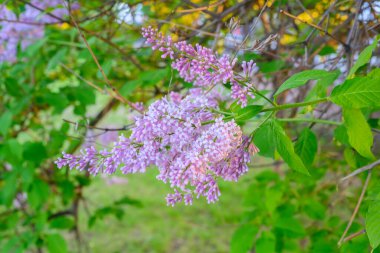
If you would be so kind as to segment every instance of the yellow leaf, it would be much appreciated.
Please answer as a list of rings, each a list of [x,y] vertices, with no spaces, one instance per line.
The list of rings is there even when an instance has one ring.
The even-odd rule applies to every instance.
[[[303,21],[308,22],[309,22],[309,23],[313,21],[312,18],[309,13],[305,12],[302,13],[297,16],[297,17]],[[297,22],[300,23],[302,22],[296,21],[297,24]]]
[[[296,37],[292,35],[286,34],[284,34],[280,40],[280,43],[284,45],[294,43],[296,41]]]
[[[61,30],[66,30],[70,28],[70,25],[67,23],[65,22],[61,24],[57,24],[56,27]]]

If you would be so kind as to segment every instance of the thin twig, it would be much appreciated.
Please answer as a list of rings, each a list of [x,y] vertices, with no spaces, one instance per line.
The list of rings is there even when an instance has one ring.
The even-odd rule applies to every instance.
[[[353,239],[354,238],[363,234],[367,232],[366,231],[364,228],[363,230],[361,230],[350,235],[346,237],[343,241],[344,242],[346,242]]]
[[[245,37],[238,47],[235,53],[233,58],[231,59],[234,59],[242,47],[249,37],[249,35],[253,32],[257,25],[258,21],[261,17],[263,13],[266,9],[267,8],[268,0],[267,0],[261,10],[258,17],[255,19],[254,23]]]
[[[197,8],[182,10],[177,10],[178,13],[189,13],[193,12],[206,10],[210,8],[218,6],[226,1],[227,0],[222,0],[220,1],[215,3],[209,4],[206,6],[199,7]]]
[[[366,180],[364,184],[359,198],[354,210],[348,223],[345,230],[340,239],[338,242],[338,244],[340,247],[344,240],[346,235],[350,228],[356,216],[357,212],[358,212],[365,194],[367,188],[372,174],[371,172],[373,171],[369,170],[368,173]]]
[[[101,130],[106,132],[111,131],[121,131],[128,130],[131,126],[133,124],[122,126],[124,127],[116,128],[109,128],[97,127],[92,125],[86,124],[80,124],[76,122],[75,122],[65,119],[62,120],[68,123],[76,125],[85,127],[91,129]]]
[[[93,51],[89,45],[86,38],[85,37],[74,18],[70,12],[69,11],[69,16],[77,30],[84,42],[93,59],[102,75],[108,87],[114,92],[114,96],[115,98],[123,103],[127,104],[132,108],[138,112],[142,114],[143,112],[138,108],[130,101],[124,98],[119,92],[111,83],[105,73],[98,60]],[[67,3],[63,0],[62,1],[64,5],[68,10]]]
[[[342,182],[352,177],[365,171],[370,170],[377,166],[378,165],[380,165],[380,159],[370,164],[365,166],[358,169],[346,176],[341,179],[340,178],[340,182]]]
[[[160,23],[172,24],[172,25],[183,28],[196,32],[210,36],[217,37],[218,35],[218,34],[205,31],[188,26],[180,24],[177,24],[173,22],[165,20],[159,19],[151,18],[151,20],[154,20]]]
[[[91,82],[85,79],[76,73],[71,69],[64,64],[62,63],[60,63],[61,66],[69,72],[87,84],[94,88],[101,93],[104,93],[104,90],[103,90],[98,86]]]
[[[348,51],[350,50],[350,46],[341,40],[337,38],[330,33],[319,26],[301,19],[300,18],[289,13],[283,10],[280,10],[280,14],[281,13],[293,19],[308,25],[322,32],[334,40],[340,43],[344,46],[345,50]]]

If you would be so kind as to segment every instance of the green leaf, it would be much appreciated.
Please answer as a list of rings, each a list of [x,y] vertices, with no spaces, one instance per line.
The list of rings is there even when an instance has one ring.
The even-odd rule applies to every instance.
[[[230,105],[229,110],[234,113],[235,113],[242,109],[240,105],[238,103],[239,100],[236,100]]]
[[[60,217],[55,218],[50,221],[50,228],[61,229],[70,229],[74,227],[75,223],[73,219],[74,218],[71,218],[62,216]]]
[[[141,83],[139,79],[135,80],[128,81],[123,85],[119,91],[122,96],[126,97],[132,94],[132,93],[139,85]]]
[[[267,187],[265,193],[265,205],[268,211],[272,214],[277,207],[281,202],[283,194],[283,192],[281,186],[277,184],[278,185],[276,185],[272,187]]]
[[[79,101],[81,105],[86,105],[95,104],[96,100],[96,97],[94,93],[93,89],[92,89],[88,87],[83,87],[79,86],[81,87],[76,87],[73,90],[75,98]]]
[[[380,37],[379,36],[375,38],[372,44],[368,46],[360,53],[358,58],[357,60],[351,69],[348,75],[348,79],[353,77],[353,76],[360,67],[368,63],[372,56],[372,54],[377,45],[378,41]]]
[[[306,203],[304,207],[304,213],[310,217],[311,218],[317,220],[323,220],[325,216],[326,211],[326,207],[321,204],[320,201],[318,201],[314,199],[305,199]]]
[[[101,64],[103,70],[105,75],[108,76],[109,76],[109,74],[112,68],[112,60],[107,60]],[[102,79],[104,78],[103,75],[99,69],[96,74],[97,78]]]
[[[50,193],[50,189],[48,184],[39,179],[35,179],[28,193],[28,200],[32,208],[36,209],[46,202],[48,198]]]
[[[339,125],[334,131],[334,135],[335,139],[341,143],[342,144],[347,145],[345,146],[350,146],[347,133],[347,128],[343,125]]]
[[[58,234],[50,234],[46,236],[45,241],[46,245],[48,249],[48,252],[53,253],[67,253],[68,251],[65,239],[60,235]]]
[[[57,67],[58,63],[62,61],[67,54],[67,48],[65,47],[60,50],[52,57],[51,58],[48,63],[46,70],[47,71],[49,72],[50,71]]]
[[[349,166],[355,169],[357,168],[356,153],[351,147],[346,147],[344,151],[344,156],[345,160]]]
[[[23,53],[25,55],[29,58],[34,57],[36,57],[36,54],[39,49],[45,44],[47,40],[46,38],[43,38],[36,41],[36,42],[26,48]]]
[[[252,248],[255,237],[259,229],[255,226],[250,224],[245,224],[238,228],[235,232],[232,237],[231,243],[231,247],[230,252],[233,253],[247,253]]]
[[[249,120],[250,119],[257,115],[261,110],[264,107],[260,105],[250,105],[243,108],[238,111],[237,110],[237,115],[236,120],[243,121]]]
[[[12,118],[13,116],[11,112],[9,111],[7,111],[1,115],[0,118],[0,134],[4,136],[7,134],[10,127],[12,123]]]
[[[13,78],[6,78],[5,82],[4,83],[8,94],[15,97],[19,97],[22,96],[23,92],[22,93],[23,89],[20,86],[17,79]]]
[[[314,160],[317,150],[317,145],[318,145],[316,136],[315,135],[309,128],[305,128],[301,133],[296,143],[295,144],[295,151],[299,156],[302,160],[306,166],[311,166]]]
[[[140,74],[139,79],[141,83],[142,80],[142,86],[145,87],[155,85],[162,80],[168,77],[170,77],[168,74],[168,68],[164,68],[166,69],[158,69],[145,71],[141,73]]]
[[[380,244],[380,202],[378,199],[377,201],[373,201],[369,206],[367,214],[365,224],[366,222],[366,232],[370,242],[370,244],[373,249],[377,248]]]
[[[10,140],[6,141],[3,149],[1,153],[0,151],[0,158],[4,157],[8,163],[10,163],[15,166],[15,165],[19,165],[23,162],[22,158],[23,146],[21,146],[19,142],[15,139],[8,139]]]
[[[267,231],[263,231],[263,232],[260,237],[257,241],[255,245],[255,252],[258,253],[272,253],[276,252],[275,248],[276,244],[276,239],[274,235],[271,232]]]
[[[272,128],[269,122],[263,124],[256,132],[253,138],[253,140],[255,144],[259,149],[260,150],[258,154],[262,156],[267,157],[273,158],[274,156],[275,146],[275,142],[272,130]]]
[[[141,202],[141,201],[134,199],[131,198],[127,196],[124,196],[124,197],[114,202],[115,205],[130,205],[134,206],[141,207],[143,206]]]
[[[347,132],[350,145],[361,155],[365,157],[371,159],[375,159],[371,151],[371,148],[373,144],[373,136],[370,128],[363,114],[360,109],[352,109],[344,108],[343,111],[344,124],[347,128]]]
[[[61,188],[61,194],[63,203],[69,203],[69,202],[73,197],[74,199],[75,191],[75,187],[73,183],[68,180],[65,180],[59,183],[59,187]]]
[[[88,226],[91,227],[94,225],[97,220],[105,218],[107,216],[112,215],[118,219],[119,221],[124,215],[124,210],[116,206],[107,206],[96,210],[94,214],[92,215],[88,221]]]
[[[281,60],[273,60],[275,61],[265,62],[257,62],[257,65],[262,73],[270,73],[275,72],[280,70],[285,66],[285,62]]]
[[[283,230],[285,232],[290,232],[293,234],[301,236],[305,235],[305,230],[301,223],[296,219],[294,217],[280,216],[278,220],[274,223],[275,228]]]
[[[17,182],[18,178],[18,174],[16,170],[12,171],[12,172],[5,174],[4,179],[5,184],[1,186],[0,191],[0,203],[1,203],[7,206],[10,206],[16,194],[18,185]]]
[[[7,241],[3,246],[2,250],[1,248],[0,251],[2,253],[10,253],[8,252],[16,253],[20,253],[25,252],[24,250],[23,243],[19,235],[16,235],[7,240]]]
[[[303,163],[300,157],[295,153],[293,144],[290,139],[286,134],[283,129],[278,123],[278,122],[274,120],[270,122],[272,126],[272,129],[275,142],[276,149],[277,151],[290,168],[294,170],[303,174],[309,175],[309,173],[307,169]]]
[[[339,70],[335,70],[335,71],[330,72],[330,74],[323,78],[318,80],[314,87],[311,89],[305,98],[304,101],[309,101],[316,98],[316,97],[321,98],[326,97],[327,95],[327,88],[338,78],[341,73]]]
[[[336,76],[336,72],[330,72],[323,70],[308,70],[295,74],[285,81],[278,89],[274,95],[276,97],[281,93],[285,91],[286,90],[294,88],[299,87],[306,84],[308,81],[321,79],[334,77]]]
[[[335,53],[337,51],[334,48],[328,45],[326,46],[325,46],[319,51],[318,55],[323,56],[324,56]]]
[[[47,152],[45,147],[43,143],[39,142],[28,142],[24,144],[23,158],[26,160],[31,161],[32,161],[38,164],[47,157]]]
[[[56,114],[60,113],[65,109],[66,109],[69,103],[69,102],[65,94],[61,93],[54,93],[51,92],[43,94],[42,100],[46,103],[53,107],[54,109],[53,113]]]
[[[331,101],[343,107],[350,108],[358,108],[375,107],[380,106],[380,88],[379,81],[380,83],[380,78],[357,77],[346,81],[342,84],[334,88],[332,92],[330,97]]]
[[[282,128],[276,120],[271,120],[264,124],[257,130],[253,140],[255,144],[260,150],[259,155],[267,157],[274,157],[274,150],[278,150],[277,151],[290,168],[303,174],[309,175],[308,171],[301,159],[295,152],[293,144]]]

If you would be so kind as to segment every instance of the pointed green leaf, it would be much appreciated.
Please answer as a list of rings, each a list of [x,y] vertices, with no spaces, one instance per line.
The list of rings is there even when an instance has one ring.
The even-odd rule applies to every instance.
[[[371,147],[373,144],[373,136],[370,128],[363,114],[360,109],[352,109],[344,108],[343,111],[344,124],[347,128],[347,132],[350,145],[361,155],[365,157],[371,159],[375,159],[371,151]]]
[[[263,124],[256,132],[253,138],[253,140],[255,144],[259,149],[260,150],[258,154],[261,156],[273,158],[274,156],[275,147],[275,143],[271,125],[270,125],[268,121],[267,123]]]
[[[347,80],[342,84],[334,88],[331,94],[330,98],[332,102],[346,108],[358,108],[375,107],[380,106],[380,78],[375,78],[360,77]]]
[[[13,116],[11,112],[9,111],[7,111],[1,115],[0,118],[0,134],[4,136],[6,135],[9,129],[12,124],[12,118]]]
[[[259,155],[267,157],[274,157],[274,150],[278,150],[277,151],[290,168],[294,170],[304,174],[309,175],[308,171],[301,159],[295,152],[293,144],[282,128],[276,120],[270,120],[259,128],[256,133],[253,139],[254,143],[260,150]]]
[[[331,74],[319,80],[318,81],[315,85],[309,92],[305,98],[304,101],[309,101],[318,97],[318,98],[322,98],[327,96],[327,90],[330,85],[339,77],[341,73],[339,70],[335,70],[335,71],[330,72]]]
[[[75,226],[75,222],[74,222],[73,218],[69,217],[61,216],[63,217],[58,217],[51,220],[50,224],[50,228],[59,229],[70,229],[74,227]]]
[[[368,63],[372,56],[372,54],[377,45],[378,41],[380,37],[379,36],[375,38],[372,44],[368,46],[360,53],[358,58],[357,60],[351,69],[349,73],[348,78],[352,78],[353,76],[360,67]]]
[[[49,185],[43,181],[39,179],[35,179],[28,193],[28,200],[31,207],[36,209],[38,208],[46,202],[49,197],[50,191]]]
[[[276,244],[276,238],[274,234],[273,234],[269,231],[263,231],[263,232],[260,237],[255,244],[255,252],[258,253],[272,253],[276,252],[275,248]]]
[[[46,244],[49,253],[64,253],[68,252],[66,242],[62,236],[58,234],[51,234],[46,236]]]
[[[298,220],[293,217],[280,216],[276,222],[275,223],[275,228],[282,230],[286,233],[294,234],[295,235],[302,236],[306,234],[306,232],[303,226]]]
[[[370,244],[373,249],[377,248],[380,244],[380,201],[378,200],[372,202],[369,206],[367,214],[365,224],[366,222],[366,232],[370,242]]]
[[[279,88],[274,95],[275,97],[286,90],[294,88],[299,87],[306,84],[308,81],[313,80],[325,79],[326,78],[330,80],[331,79],[335,80],[337,76],[336,77],[337,72],[330,72],[323,70],[308,70],[295,74],[285,81]]]
[[[41,142],[28,142],[24,144],[23,158],[26,160],[31,161],[32,161],[38,164],[42,161],[47,157],[47,153],[45,145]]]
[[[233,235],[231,242],[231,248],[230,252],[233,253],[245,253],[249,252],[253,245],[254,240],[256,235],[259,229],[255,226],[250,224],[245,224],[238,228]]]
[[[312,165],[315,156],[317,151],[317,145],[318,145],[316,136],[315,135],[309,128],[305,128],[301,133],[296,143],[295,144],[295,150],[296,154],[298,154],[306,166],[308,166]]]
[[[293,144],[289,137],[286,134],[283,129],[278,123],[278,122],[273,120],[272,122],[271,120],[273,134],[274,136],[276,149],[280,155],[290,168],[303,174],[309,175],[309,173],[307,169],[299,156],[295,153]]]
[[[61,63],[67,54],[67,48],[63,48],[60,50],[52,57],[51,58],[48,63],[46,70],[48,72],[56,68],[60,61]]]
[[[265,205],[268,211],[272,214],[279,204],[281,203],[283,194],[283,190],[281,186],[277,184],[272,187],[267,187],[265,191]]]
[[[264,106],[258,105],[250,105],[240,109],[237,113],[237,115],[236,120],[243,121],[249,120],[250,119],[257,115],[260,112],[263,107]]]

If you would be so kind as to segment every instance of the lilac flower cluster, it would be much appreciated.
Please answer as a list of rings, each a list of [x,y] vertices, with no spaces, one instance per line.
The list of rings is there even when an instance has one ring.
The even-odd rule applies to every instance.
[[[243,76],[233,73],[237,58],[231,59],[226,55],[220,57],[212,50],[197,44],[193,46],[184,41],[174,42],[170,36],[165,37],[155,29],[151,27],[142,28],[142,35],[152,46],[152,50],[158,50],[162,52],[162,58],[170,57],[173,60],[172,67],[179,71],[179,75],[187,82],[193,82],[195,86],[204,87],[212,87],[219,83],[225,84],[229,82],[232,84],[231,97],[238,100],[238,103],[244,107],[247,105],[247,100],[248,96],[255,97],[250,89],[252,88],[251,77],[255,70],[255,64],[252,60],[248,62],[243,62],[241,66],[243,70]]]
[[[248,96],[254,98],[254,93],[249,89],[253,89],[253,86],[251,81],[254,73],[256,69],[256,65],[252,60],[248,62],[244,61],[243,61],[241,65],[243,70],[243,75],[245,84],[243,87],[240,83],[242,82],[242,80],[237,78],[231,81],[231,96],[233,99],[237,99],[239,103],[242,107],[246,107],[247,103]]]
[[[56,22],[56,19],[41,11],[39,9],[44,10],[51,8],[56,8],[49,13],[60,18],[68,14],[67,10],[61,5],[63,3],[59,0],[32,0],[29,4],[25,5],[25,11],[21,13],[19,17],[4,5],[0,5],[0,19],[5,21],[0,21],[0,62],[15,62],[16,59],[18,43],[20,43],[22,51],[23,50],[36,41],[44,36],[44,24],[49,23]],[[73,6],[76,8],[79,6],[75,5]]]
[[[253,153],[258,152],[243,135],[240,128],[233,120],[226,122],[220,117],[212,113],[212,109],[217,109],[218,103],[213,95],[201,93],[197,89],[183,98],[176,92],[153,103],[144,115],[137,117],[129,137],[121,136],[111,150],[98,151],[93,147],[84,148],[79,155],[65,154],[56,161],[57,167],[69,166],[70,169],[87,170],[94,175],[101,173],[113,174],[118,168],[124,173],[141,173],[151,166],[155,166],[160,170],[157,179],[170,184],[175,193],[168,194],[166,199],[169,206],[182,201],[187,205],[191,204],[194,198],[205,197],[209,203],[214,202],[219,198],[220,192],[217,182],[217,178],[229,181],[236,181],[243,174],[247,172],[250,159],[249,149]]]

